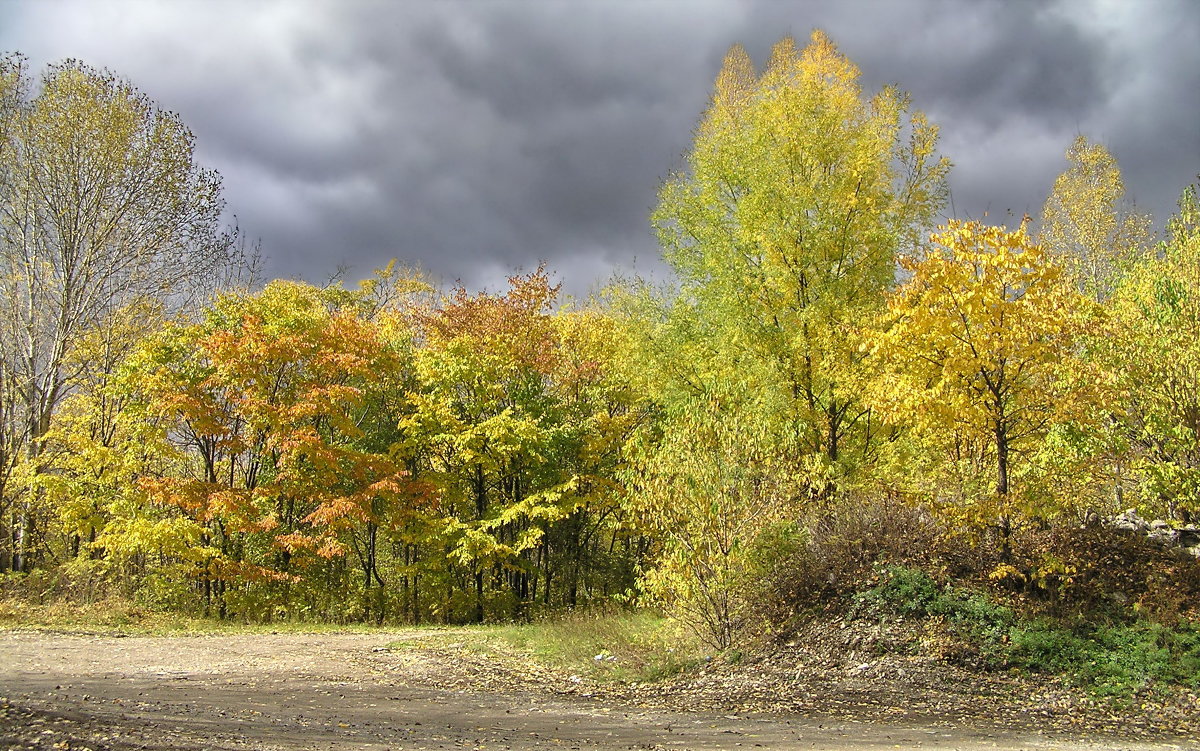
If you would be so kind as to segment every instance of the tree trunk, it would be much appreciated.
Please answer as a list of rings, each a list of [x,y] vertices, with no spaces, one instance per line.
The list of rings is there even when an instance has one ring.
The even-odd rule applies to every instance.
[[[1002,509],[998,524],[1001,538],[1001,560],[1008,563],[1011,559],[1011,522],[1008,514],[1007,501],[1009,490],[1009,449],[1007,432],[1005,422],[1001,419],[997,419],[995,427],[995,431],[997,455],[997,476],[996,493]]]
[[[1002,498],[1006,497],[1009,491],[1009,448],[1006,427],[1003,420],[997,420],[995,426],[995,435],[997,455],[997,475],[996,494]]]
[[[840,423],[836,400],[831,396],[829,405],[827,409],[828,426],[827,443],[826,450],[827,456],[831,463],[837,462],[839,455],[838,437],[839,421]]]
[[[473,620],[477,623],[483,623],[485,614],[484,603],[484,573],[481,568],[475,572],[475,584],[476,594],[475,611]]]
[[[474,486],[477,516],[476,520],[481,520],[485,517],[487,509],[487,492],[486,481],[481,464],[476,464],[475,471]],[[476,559],[474,563],[476,569],[475,576],[475,583],[476,597],[474,619],[475,623],[482,623],[484,619],[484,580],[483,561]]]

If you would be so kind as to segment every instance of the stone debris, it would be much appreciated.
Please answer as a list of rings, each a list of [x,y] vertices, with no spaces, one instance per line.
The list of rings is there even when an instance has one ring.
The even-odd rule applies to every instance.
[[[1151,540],[1170,547],[1178,547],[1194,557],[1200,558],[1200,526],[1194,524],[1180,525],[1161,519],[1148,520],[1139,515],[1135,509],[1129,509],[1109,519],[1107,524],[1110,528],[1143,534]]]

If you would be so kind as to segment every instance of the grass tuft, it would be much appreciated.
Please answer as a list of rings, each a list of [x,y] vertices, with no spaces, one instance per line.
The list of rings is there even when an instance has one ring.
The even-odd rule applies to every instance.
[[[397,642],[396,647],[444,646],[448,644],[484,653],[517,654],[558,670],[599,682],[652,682],[678,674],[702,662],[703,646],[696,637],[676,622],[651,612],[635,611],[588,610],[570,613],[530,623],[466,627],[420,639]]]

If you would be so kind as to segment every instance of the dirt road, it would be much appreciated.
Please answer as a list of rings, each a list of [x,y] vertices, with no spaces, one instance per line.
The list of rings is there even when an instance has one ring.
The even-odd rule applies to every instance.
[[[0,749],[184,750],[199,749],[581,749],[878,749],[901,748],[950,749],[1185,749],[1191,744],[1154,744],[1055,738],[1027,732],[1020,735],[946,727],[905,727],[799,717],[678,713],[665,708],[607,705],[596,699],[535,691],[471,692],[436,688],[441,659],[419,650],[388,651],[384,646],[398,639],[420,639],[420,633],[216,635],[127,638],[0,631]]]

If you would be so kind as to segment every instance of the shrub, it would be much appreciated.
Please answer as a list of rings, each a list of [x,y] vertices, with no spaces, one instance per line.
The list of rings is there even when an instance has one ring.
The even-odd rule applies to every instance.
[[[888,499],[851,495],[836,507],[797,525],[797,531],[783,544],[774,547],[775,557],[763,566],[758,602],[767,620],[778,626],[784,626],[799,610],[846,599],[875,581],[880,564],[927,566],[947,547],[943,533],[932,516],[922,509],[910,507]]]
[[[884,569],[879,583],[854,597],[855,613],[879,617],[944,618],[958,636],[968,641],[986,663],[994,666],[1013,665],[1030,671],[1061,675],[1099,695],[1122,697],[1167,685],[1200,686],[1200,624],[1182,621],[1170,626],[1143,619],[1128,623],[1079,621],[1072,625],[1045,618],[1022,621],[1011,609],[995,603],[983,593],[958,587],[942,587],[926,572],[913,568],[896,566]]]
[[[909,617],[919,617],[934,614],[943,609],[939,602],[943,599],[943,594],[938,584],[925,572],[919,569],[899,566],[886,568],[882,583],[855,596],[856,605],[865,605],[869,608]]]
[[[856,612],[870,612],[914,618],[939,616],[977,637],[990,642],[1000,642],[1016,618],[1012,610],[993,602],[981,593],[955,587],[942,587],[924,570],[894,565],[885,569],[879,584],[856,595],[854,599]]]
[[[1033,671],[1061,674],[1101,695],[1124,696],[1163,684],[1178,684],[1193,687],[1200,686],[1200,625],[1185,622],[1172,627],[1146,621],[1125,624],[1079,625],[1069,628],[1041,620],[1012,629],[1009,659],[1015,664]]]
[[[1200,561],[1179,550],[1164,546],[1135,533],[1103,527],[1058,527],[1030,530],[1014,539],[1013,552],[1014,566],[1024,574],[1024,588],[1021,593],[1030,609],[1058,617],[1098,614],[1126,618],[1135,616],[1170,623],[1200,616]]]

